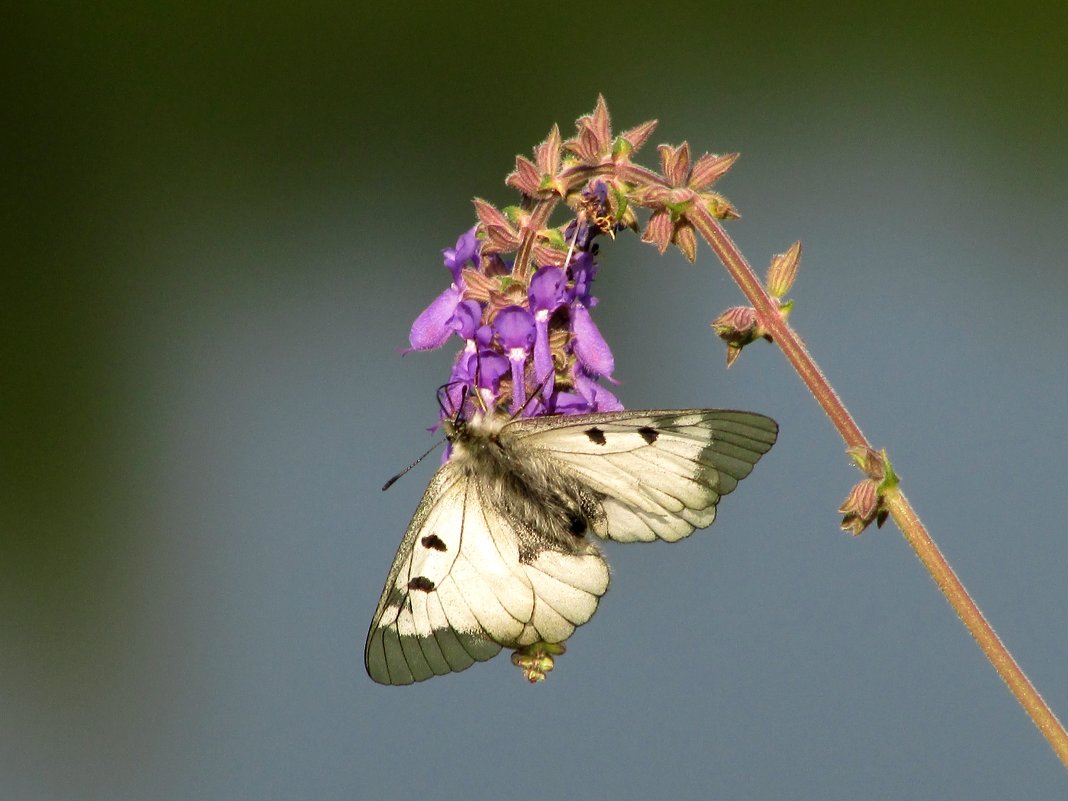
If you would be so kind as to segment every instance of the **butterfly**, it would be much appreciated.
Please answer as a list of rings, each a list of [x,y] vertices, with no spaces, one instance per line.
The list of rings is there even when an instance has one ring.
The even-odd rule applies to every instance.
[[[365,667],[373,681],[401,686],[463,669],[494,656],[502,649],[564,641],[593,614],[610,581],[609,571],[595,538],[626,542],[680,539],[713,522],[719,497],[731,492],[775,442],[779,428],[774,420],[746,411],[691,409],[606,412],[513,419],[496,410],[443,423],[452,452],[431,480],[400,545],[372,620],[365,647]]]

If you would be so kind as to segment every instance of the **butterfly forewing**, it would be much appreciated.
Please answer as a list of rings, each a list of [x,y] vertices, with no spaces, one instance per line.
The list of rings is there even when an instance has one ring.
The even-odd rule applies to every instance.
[[[513,434],[517,442],[539,450],[548,458],[558,461],[600,495],[607,520],[606,528],[595,532],[621,542],[660,540],[675,541],[713,522],[718,498],[732,491],[776,441],[778,425],[766,416],[743,411],[694,409],[690,410],[636,411],[594,414],[562,418],[535,418],[509,423],[502,433]]]
[[[406,533],[392,567],[374,617],[365,650],[365,664],[371,677],[384,684],[406,684],[442,673],[459,670],[498,654],[501,646],[488,636],[480,619],[500,617],[500,603],[477,570],[473,569],[461,550],[463,522],[471,502],[470,479],[453,464],[445,464],[434,477]],[[462,591],[457,583],[456,576],[461,576]],[[476,615],[472,602],[481,607]],[[477,558],[485,558],[485,553],[480,551]]]
[[[478,417],[456,427],[451,459],[436,472],[398,550],[368,634],[364,662],[373,680],[389,684],[406,684],[465,668],[496,655],[502,647],[515,648],[537,642],[561,643],[592,616],[609,583],[609,569],[587,532],[619,541],[677,540],[713,522],[717,500],[734,489],[777,438],[777,424],[765,416],[747,412],[695,409],[689,410],[635,411],[508,420],[499,416]]]

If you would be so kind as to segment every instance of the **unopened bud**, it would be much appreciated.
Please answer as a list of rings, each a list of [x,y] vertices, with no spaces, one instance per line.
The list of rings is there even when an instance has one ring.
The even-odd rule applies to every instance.
[[[744,347],[758,338],[767,336],[759,323],[755,309],[751,307],[731,307],[725,311],[710,324],[717,335],[727,343],[727,367],[731,366],[738,357]]]
[[[684,220],[676,224],[673,236],[673,240],[683,254],[691,263],[695,262],[697,247],[697,241],[693,226]]]
[[[855,536],[859,535],[872,521],[875,517],[879,503],[876,482],[870,479],[865,479],[854,485],[846,499],[839,508],[839,512],[844,515],[841,525],[842,529],[848,531]]]
[[[884,505],[880,485],[875,479],[867,478],[854,485],[849,494],[838,510],[844,516],[840,527],[856,537],[874,521],[880,529],[888,516],[888,511]]]
[[[752,341],[755,337],[758,322],[755,308],[738,306],[729,308],[713,321],[711,325],[719,337],[728,341],[736,341],[743,340]]]
[[[723,196],[713,192],[702,193],[706,206],[713,217],[720,220],[733,220],[740,219],[741,215],[733,205]]]
[[[562,654],[567,650],[563,643],[555,643],[537,642],[530,645],[517,649],[511,656],[512,663],[523,671],[524,677],[531,683],[537,683],[545,680],[547,673],[552,671],[554,667],[554,656]]]
[[[801,241],[797,241],[784,253],[775,255],[771,260],[768,272],[767,287],[769,294],[776,298],[782,299],[790,289],[797,275],[801,254]]]

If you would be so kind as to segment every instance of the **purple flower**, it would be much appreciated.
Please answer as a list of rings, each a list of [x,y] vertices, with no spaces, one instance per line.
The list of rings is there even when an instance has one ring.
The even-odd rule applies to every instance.
[[[610,349],[593,320],[587,308],[577,303],[571,307],[572,322],[571,328],[574,339],[574,351],[579,360],[590,372],[604,376],[611,376],[614,369],[614,358]]]
[[[551,407],[552,413],[559,414],[569,414],[571,415],[582,414],[595,410],[587,399],[576,393],[565,391],[556,393],[551,400]]]
[[[493,324],[497,340],[511,365],[512,381],[510,412],[514,415],[518,413],[526,400],[525,379],[525,364],[536,338],[536,330],[534,318],[528,310],[520,306],[513,305],[499,312]]]
[[[531,309],[537,314],[543,311],[550,313],[566,302],[568,297],[567,287],[568,279],[563,269],[551,266],[541,268],[535,272],[531,279],[528,294]]]
[[[501,379],[510,372],[509,360],[499,354],[487,349],[479,350],[469,347],[460,353],[455,362],[447,391],[451,407],[445,411],[453,414],[458,410],[466,395],[470,395],[471,390],[477,390],[482,400],[490,409],[494,406],[499,393]]]
[[[608,188],[604,181],[598,180],[592,183],[588,188],[584,190],[583,195],[592,201],[596,201],[597,205],[601,208],[606,208],[608,200]]]
[[[580,192],[580,206],[582,213],[565,228],[564,235],[567,242],[575,242],[578,249],[583,252],[595,252],[596,247],[592,241],[600,234],[612,234],[627,227],[626,223],[616,218],[609,200],[609,187],[604,181],[597,179]]]
[[[482,309],[479,303],[472,300],[463,300],[456,305],[453,316],[447,324],[462,338],[469,341],[474,341],[480,330],[481,326]]]
[[[578,367],[574,372],[574,381],[576,390],[589,405],[591,411],[618,411],[623,409],[623,405],[619,401],[616,396],[597,382],[595,377]]]
[[[593,240],[601,230],[581,217],[568,228],[568,253],[537,269],[514,273],[500,251],[501,231],[480,234],[477,226],[460,235],[455,247],[443,250],[444,263],[453,281],[415,320],[409,337],[413,350],[440,348],[454,333],[465,343],[453,363],[450,380],[446,388],[442,415],[470,414],[480,409],[495,410],[501,405],[502,393],[510,394],[509,408],[512,415],[573,414],[621,409],[618,399],[600,384],[601,380],[613,381],[614,357],[589,312],[598,303],[591,290],[597,267]],[[593,189],[590,201],[603,206],[607,201],[606,188]],[[483,240],[493,244],[485,255],[481,252]],[[537,398],[527,394],[538,387]]]
[[[531,279],[528,294],[530,307],[533,312],[536,330],[534,353],[535,378],[544,387],[543,391],[544,397],[548,398],[553,389],[554,366],[549,344],[549,320],[553,313],[567,301],[567,277],[563,269],[551,265],[537,270]]]
[[[461,271],[468,262],[477,268],[479,259],[480,245],[476,235],[477,225],[469,229],[459,237],[454,248],[443,249],[444,264],[452,272],[454,284],[461,284]]]
[[[590,309],[597,305],[597,299],[591,295],[591,286],[596,274],[596,262],[592,253],[588,252],[578,252],[569,269],[573,277],[572,300],[585,306]]]
[[[416,319],[411,328],[409,338],[412,349],[417,350],[435,349],[443,345],[453,331],[457,330],[453,317],[458,305],[464,297],[465,286],[462,276],[462,269],[469,261],[477,265],[480,246],[475,234],[477,225],[461,235],[457,241],[455,248],[443,250],[444,264],[451,272],[453,279],[451,286],[438,296]]]
[[[453,284],[434,300],[416,319],[411,327],[409,340],[413,350],[428,350],[437,348],[444,344],[454,329],[449,324],[464,292],[458,284]]]

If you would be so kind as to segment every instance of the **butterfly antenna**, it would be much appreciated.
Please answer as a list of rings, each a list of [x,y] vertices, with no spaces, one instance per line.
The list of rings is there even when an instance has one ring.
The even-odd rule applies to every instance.
[[[410,465],[388,480],[382,487],[382,491],[386,491],[400,478],[416,466],[432,452],[443,443],[440,442],[436,443]]]
[[[488,414],[488,410],[485,405],[485,401],[481,392],[477,390],[481,385],[481,362],[480,353],[477,349],[475,352],[476,364],[474,380],[475,394],[476,401],[484,414]]]
[[[440,411],[443,417],[451,417],[454,413],[452,409],[446,407],[446,401],[448,398],[448,390],[458,382],[449,382],[442,385],[437,389],[436,396]]]
[[[520,408],[511,418],[513,420],[518,419],[526,408],[530,405],[533,400],[539,396],[546,385],[551,375],[542,380],[539,384],[527,398],[523,405]]]
[[[437,399],[443,418],[451,418],[455,422],[461,422],[464,417],[463,410],[470,393],[470,387],[464,382],[458,380],[450,382],[439,387],[437,391]],[[450,388],[457,385],[462,385],[462,391],[459,403],[454,407],[451,403],[448,394]]]
[[[579,229],[578,218],[576,218],[576,222],[575,229],[573,233],[565,259],[563,267],[565,271],[570,264],[576,246]]]

